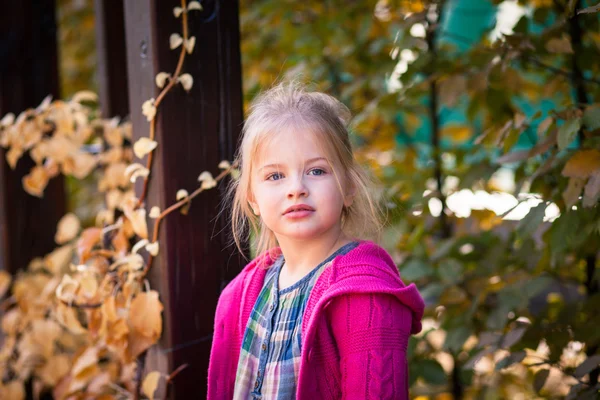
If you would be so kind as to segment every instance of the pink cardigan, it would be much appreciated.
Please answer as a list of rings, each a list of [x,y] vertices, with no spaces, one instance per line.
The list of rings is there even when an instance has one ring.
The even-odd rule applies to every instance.
[[[336,257],[331,265],[321,274],[311,292],[302,322],[302,357],[300,363],[296,396],[298,400],[339,399],[408,399],[408,373],[406,352],[409,335],[420,332],[424,305],[423,300],[414,284],[407,286],[401,281],[397,268],[388,253],[382,248],[370,241],[363,241],[347,254]],[[275,248],[260,255],[245,267],[236,278],[227,285],[220,296],[216,309],[214,333],[208,371],[208,400],[232,399],[238,360],[246,324],[263,284],[267,266],[271,265],[280,253],[280,248]]]

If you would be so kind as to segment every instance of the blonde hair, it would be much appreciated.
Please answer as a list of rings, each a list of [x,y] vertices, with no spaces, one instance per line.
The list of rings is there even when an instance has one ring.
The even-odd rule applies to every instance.
[[[317,140],[324,148],[333,164],[340,168],[347,183],[346,187],[355,189],[352,205],[342,209],[342,231],[349,237],[379,241],[381,229],[383,225],[383,214],[379,205],[372,197],[376,185],[374,180],[357,162],[353,154],[348,131],[351,115],[349,109],[333,97],[324,93],[308,91],[303,84],[294,80],[280,83],[257,96],[250,106],[248,116],[243,127],[241,141],[235,159],[241,171],[237,179],[231,179],[225,199],[232,199],[231,224],[233,239],[239,250],[243,254],[241,243],[249,233],[248,227],[256,234],[255,243],[257,256],[274,249],[278,245],[275,235],[253,211],[249,203],[252,198],[251,180],[253,163],[260,147],[284,127],[307,128],[317,134]],[[341,194],[346,197],[338,176],[332,166]]]

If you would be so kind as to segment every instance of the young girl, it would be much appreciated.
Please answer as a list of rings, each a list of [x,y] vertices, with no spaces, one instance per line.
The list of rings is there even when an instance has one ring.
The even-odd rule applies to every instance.
[[[406,353],[409,336],[420,331],[424,304],[414,284],[407,286],[401,280],[396,266],[384,249],[368,239],[381,229],[381,212],[372,197],[369,179],[354,159],[347,129],[350,116],[348,109],[328,94],[307,91],[301,84],[294,82],[280,84],[259,96],[251,106],[237,157],[241,171],[239,178],[232,181],[229,194],[233,197],[232,224],[234,238],[239,248],[249,222],[257,237],[258,254],[221,293],[216,310],[214,333],[208,372],[208,399],[408,399],[408,374]]]

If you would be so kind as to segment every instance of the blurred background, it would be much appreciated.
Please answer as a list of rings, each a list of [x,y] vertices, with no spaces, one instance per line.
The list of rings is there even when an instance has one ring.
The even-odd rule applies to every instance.
[[[597,2],[580,0],[448,0],[444,1],[372,0],[328,1],[240,0],[239,15],[244,110],[256,94],[284,77],[299,76],[341,100],[353,112],[352,137],[357,156],[381,183],[379,198],[388,215],[381,242],[392,255],[406,284],[415,282],[427,304],[423,331],[409,343],[411,396],[420,399],[460,399],[598,398],[600,351],[598,252],[600,248],[600,23]],[[95,12],[93,0],[56,0],[60,96],[67,99],[80,90],[98,91]],[[105,199],[97,195],[95,179],[92,174],[84,180],[66,177],[68,209],[79,216],[84,224],[92,224]]]

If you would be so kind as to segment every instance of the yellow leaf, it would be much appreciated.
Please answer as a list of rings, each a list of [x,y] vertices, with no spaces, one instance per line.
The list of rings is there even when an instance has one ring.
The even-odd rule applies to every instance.
[[[460,142],[468,140],[472,137],[473,132],[471,127],[466,125],[450,124],[442,128],[441,133],[442,136],[452,139],[453,141]]]
[[[569,39],[565,36],[551,39],[546,43],[546,48],[549,52],[554,53],[560,53],[573,54],[573,50]]]
[[[152,372],[148,373],[144,380],[142,384],[142,392],[150,399],[154,399],[154,395],[157,388],[158,384],[161,374],[157,370]]]
[[[175,49],[180,46],[183,42],[183,38],[177,33],[173,33],[170,37],[170,47],[171,49]]]
[[[136,141],[133,147],[135,155],[139,158],[142,158],[156,148],[158,144],[157,142],[146,137],[142,137]]]
[[[596,149],[590,149],[588,150],[582,150],[578,151],[568,160],[563,169],[562,175],[567,177],[586,178],[592,175],[595,171],[600,170],[600,151]]]
[[[55,235],[55,240],[57,244],[63,244],[75,238],[81,227],[79,219],[74,213],[69,213],[62,217],[58,224],[57,231]]]

